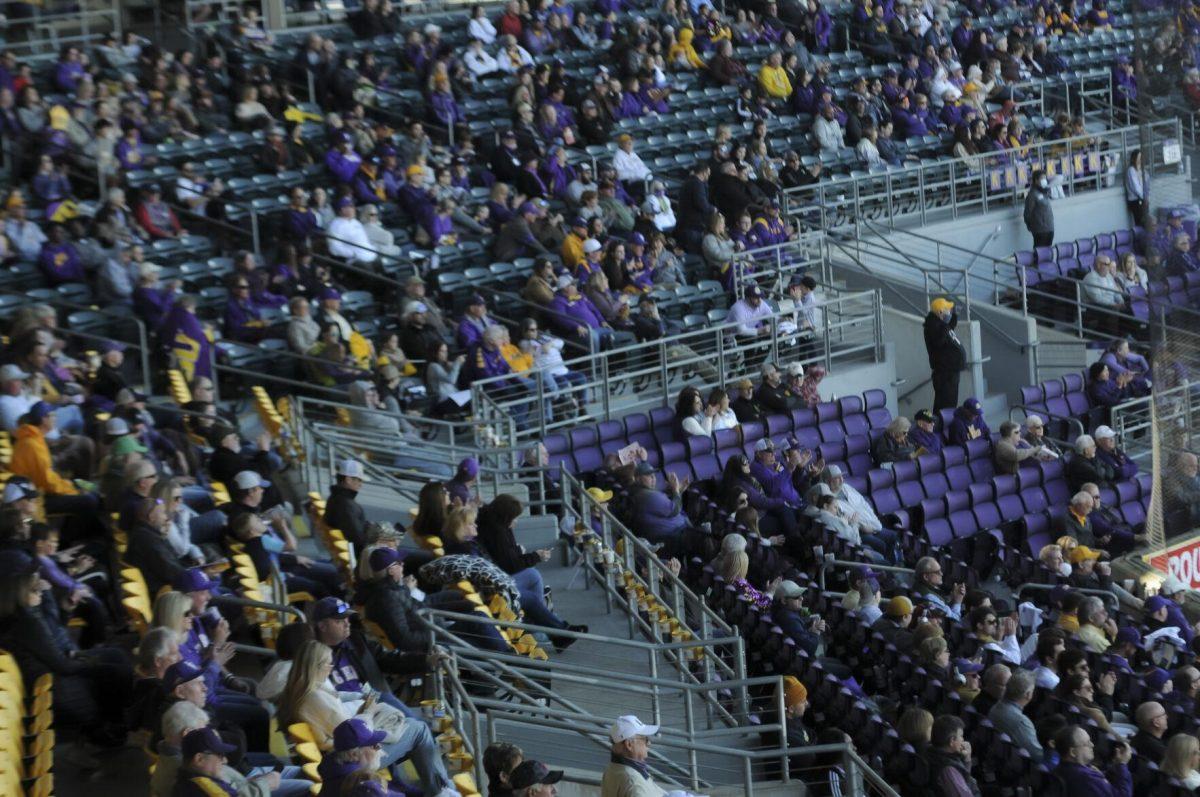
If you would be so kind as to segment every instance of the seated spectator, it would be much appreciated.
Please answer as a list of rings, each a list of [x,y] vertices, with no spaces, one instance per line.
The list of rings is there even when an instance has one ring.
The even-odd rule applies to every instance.
[[[682,538],[689,525],[686,515],[682,512],[682,492],[689,482],[686,478],[681,481],[674,473],[668,472],[666,476],[667,487],[665,491],[657,490],[657,471],[652,465],[643,461],[638,463],[635,471],[636,482],[628,501],[631,518],[631,530],[640,537],[654,544],[665,544],[668,550],[674,551],[682,542]]]
[[[1000,654],[1003,659],[1013,665],[1019,666],[1022,661],[1016,623],[1011,617],[1006,617],[1002,620],[998,619],[996,611],[989,606],[981,606],[971,611],[966,620],[967,626],[977,638],[979,643],[983,648]]]
[[[1164,496],[1164,505],[1173,517],[1182,517],[1185,527],[1190,527],[1200,520],[1200,463],[1195,454],[1188,452],[1180,452],[1175,459],[1174,467],[1170,468],[1163,476]]]
[[[979,794],[980,790],[971,773],[971,746],[964,736],[964,722],[954,715],[942,715],[935,720],[931,731],[929,748],[926,755],[931,779],[941,794],[954,795]]]
[[[177,239],[186,234],[174,212],[162,198],[161,188],[155,183],[146,188],[143,198],[136,210],[137,221],[148,236],[153,239]]]
[[[1091,482],[1102,488],[1111,487],[1116,478],[1116,471],[1106,462],[1097,456],[1097,447],[1094,438],[1089,435],[1081,435],[1074,440],[1075,454],[1067,461],[1066,478],[1072,490],[1080,490],[1083,484]]]
[[[1133,373],[1126,371],[1113,379],[1107,365],[1102,361],[1097,361],[1089,367],[1086,391],[1090,400],[1095,407],[1109,408],[1127,400],[1130,396],[1129,384],[1133,378]]]
[[[928,603],[954,620],[961,620],[963,599],[966,594],[966,585],[960,582],[954,584],[950,591],[946,592],[943,587],[943,574],[942,567],[935,558],[927,556],[921,558],[914,567],[915,578],[910,597],[915,601]]]
[[[1103,425],[1096,428],[1093,434],[1096,444],[1096,458],[1106,464],[1114,472],[1114,481],[1126,481],[1134,478],[1138,471],[1137,463],[1117,448],[1116,439],[1116,432],[1109,427]]]
[[[1134,715],[1134,721],[1138,729],[1130,739],[1130,743],[1136,753],[1148,761],[1162,761],[1167,751],[1166,735],[1168,728],[1168,713],[1162,704],[1154,701],[1148,701],[1138,705]]]
[[[987,439],[990,435],[990,429],[983,416],[982,403],[977,399],[972,397],[965,400],[962,405],[955,410],[953,418],[947,430],[947,436],[950,443],[958,445],[965,445],[968,441],[979,438]]]
[[[1133,397],[1149,395],[1151,387],[1151,371],[1150,366],[1146,358],[1139,354],[1131,351],[1129,341],[1123,338],[1118,338],[1109,345],[1101,359],[1109,368],[1111,376],[1118,377],[1127,372],[1134,374],[1128,384],[1128,389]]]
[[[1109,577],[1111,573],[1109,563],[1097,561],[1108,552],[1094,550],[1084,545],[1077,545],[1068,552],[1068,559],[1072,567],[1070,582],[1073,586],[1089,589],[1108,589],[1110,585]]]
[[[1019,424],[1009,421],[1005,421],[999,427],[999,437],[994,446],[995,473],[1015,475],[1023,461],[1032,457],[1045,457],[1045,450],[1042,446],[1034,447],[1028,446],[1021,437]]]
[[[1047,544],[1040,549],[1038,556],[1038,560],[1048,573],[1056,576],[1065,577],[1070,576],[1072,568],[1070,564],[1066,563],[1062,547],[1056,544]]]
[[[1011,677],[1013,671],[1008,665],[998,662],[984,669],[982,665],[972,662],[967,662],[970,666],[964,670],[961,666],[957,667],[960,673],[974,671],[977,679],[975,695],[971,700],[971,704],[983,717],[990,713],[991,708],[1003,699],[1007,684]],[[979,676],[982,670],[983,676]]]
[[[826,483],[851,526],[856,526],[863,535],[863,542],[894,562],[898,554],[895,548],[898,538],[895,532],[890,529],[885,529],[869,502],[853,487],[846,483],[840,467],[836,465],[828,465],[821,475],[822,481]]]
[[[1046,437],[1044,423],[1038,415],[1028,415],[1024,422],[1024,431],[1021,436],[1025,445],[1030,448],[1042,448],[1044,452],[1050,452],[1062,458],[1063,453],[1058,444]]]
[[[1171,737],[1164,756],[1161,760],[1160,771],[1168,777],[1180,781],[1185,789],[1194,791],[1200,787],[1200,741],[1193,735],[1186,733],[1178,733]]]
[[[943,444],[941,436],[935,430],[935,420],[933,414],[928,409],[920,409],[914,416],[914,425],[909,428],[908,435],[909,443],[916,446],[917,455],[924,453],[939,453],[942,449]]]
[[[1034,657],[1038,666],[1033,670],[1036,686],[1043,689],[1052,690],[1056,688],[1060,680],[1058,665],[1058,657],[1065,648],[1065,634],[1059,628],[1045,628],[1039,631]]]
[[[1070,725],[1055,736],[1054,747],[1060,757],[1060,763],[1054,771],[1068,794],[1097,795],[1104,797],[1132,797],[1132,780],[1127,766],[1131,755],[1131,747],[1124,741],[1117,742],[1111,763],[1106,772],[1093,765],[1095,758],[1095,746],[1085,729],[1077,725]]]
[[[1004,699],[991,708],[987,717],[999,732],[1007,734],[1015,746],[1029,753],[1031,760],[1038,764],[1042,761],[1044,753],[1038,740],[1034,724],[1024,713],[1025,708],[1033,699],[1035,687],[1035,675],[1025,670],[1020,670],[1011,677],[1005,689]]]
[[[919,456],[918,450],[909,439],[909,433],[911,429],[911,423],[904,416],[899,416],[890,422],[882,434],[877,438],[872,446],[872,454],[877,464],[883,466],[900,461],[914,460]]]
[[[1080,627],[1078,634],[1079,638],[1090,651],[1097,653],[1104,653],[1108,648],[1117,631],[1116,623],[1109,617],[1101,599],[1094,596],[1088,596],[1083,600],[1078,611]],[[1071,552],[1073,557],[1078,551],[1086,549],[1082,546]]]
[[[870,626],[872,631],[882,634],[889,643],[895,645],[898,650],[906,652],[912,649],[912,632],[908,629],[912,622],[913,612],[913,604],[906,596],[898,595],[889,600],[882,616]]]

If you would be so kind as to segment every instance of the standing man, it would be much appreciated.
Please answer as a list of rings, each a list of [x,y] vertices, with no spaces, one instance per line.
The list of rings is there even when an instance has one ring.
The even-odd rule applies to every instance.
[[[958,321],[957,315],[954,311],[954,303],[940,296],[931,302],[931,310],[924,320],[924,335],[931,371],[931,380],[934,392],[933,411],[957,407],[960,374],[966,365],[965,351],[955,332]]]
[[[1054,219],[1050,201],[1048,179],[1042,170],[1035,170],[1032,174],[1030,188],[1024,204],[1024,221],[1033,238],[1034,247],[1047,247],[1052,245],[1054,234]]]

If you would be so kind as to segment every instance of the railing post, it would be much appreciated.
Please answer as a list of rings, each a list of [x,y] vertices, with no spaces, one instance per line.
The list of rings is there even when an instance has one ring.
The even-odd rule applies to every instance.
[[[261,257],[260,231],[257,210],[251,203],[250,208],[251,227],[254,252],[256,256]]]
[[[548,412],[545,401],[545,388],[543,371],[539,368],[536,372],[537,399],[537,408],[539,420],[539,426],[541,439],[545,439],[547,433],[546,426]]]
[[[602,373],[601,390],[603,410],[603,421],[611,420],[611,397],[610,392],[607,388],[610,376],[610,369],[611,351],[601,356],[601,369]]]
[[[1080,283],[1076,282],[1074,285],[1075,289],[1076,325],[1076,334],[1082,338],[1083,332],[1083,317],[1082,292]]]

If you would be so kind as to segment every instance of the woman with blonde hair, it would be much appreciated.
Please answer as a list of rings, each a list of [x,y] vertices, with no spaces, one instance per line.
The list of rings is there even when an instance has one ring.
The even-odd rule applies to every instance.
[[[726,536],[722,541],[722,550],[712,562],[713,569],[726,583],[734,586],[743,597],[750,601],[761,609],[766,609],[771,606],[773,594],[781,579],[777,577],[768,584],[765,592],[757,590],[747,579],[750,561],[746,548],[748,543],[742,534],[733,533]]]
[[[1200,740],[1188,733],[1180,733],[1170,738],[1160,769],[1164,774],[1180,781],[1186,789],[1195,790],[1200,787],[1200,771],[1196,768],[1200,767]]]
[[[438,748],[427,725],[417,720],[408,719],[396,708],[376,701],[376,693],[370,693],[364,701],[342,701],[329,680],[333,667],[332,648],[316,640],[308,640],[300,645],[277,705],[277,717],[281,727],[298,722],[306,722],[313,731],[318,747],[324,751],[332,750],[334,729],[343,722],[356,716],[360,717],[372,727],[388,734],[381,745],[379,767],[388,767],[409,756],[420,776],[425,793],[437,797],[457,797],[457,791],[452,788]]]
[[[177,642],[183,642],[189,634],[193,618],[190,613],[192,602],[191,598],[182,592],[168,591],[159,595],[153,606],[152,628],[165,628],[177,634]]]

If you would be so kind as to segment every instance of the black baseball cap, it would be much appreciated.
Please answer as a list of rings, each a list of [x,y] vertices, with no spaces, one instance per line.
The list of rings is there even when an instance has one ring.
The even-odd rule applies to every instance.
[[[513,789],[517,790],[540,784],[554,784],[560,781],[565,773],[561,770],[551,770],[542,762],[534,760],[525,760],[515,768],[509,779]]]

